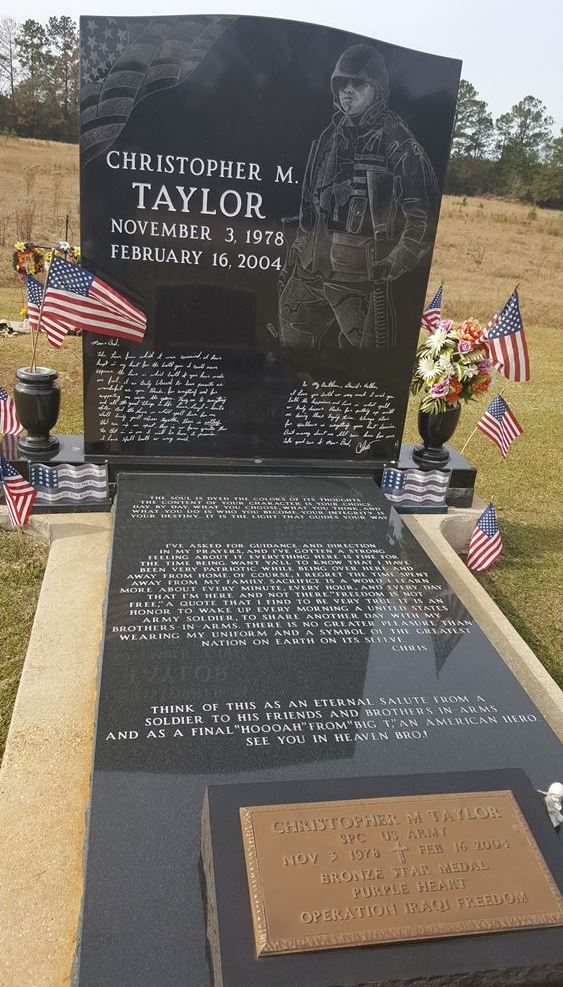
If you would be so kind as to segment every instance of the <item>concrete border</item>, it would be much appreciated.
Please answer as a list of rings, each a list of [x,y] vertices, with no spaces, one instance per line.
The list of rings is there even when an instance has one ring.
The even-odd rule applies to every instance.
[[[32,530],[51,545],[0,774],[0,987],[62,987],[70,984],[82,898],[85,825],[89,795],[98,662],[102,637],[107,565],[111,546],[111,518],[110,514],[39,515],[30,522]]]
[[[83,889],[83,855],[91,770],[97,676],[102,636],[107,571],[110,556],[112,519],[109,514],[38,515],[30,523],[35,533],[50,543],[50,551],[0,775],[0,987],[66,987],[71,984]],[[528,647],[456,554],[468,543],[480,507],[468,509],[450,509],[449,515],[406,515],[402,517],[559,737],[563,740],[563,711],[560,690]],[[0,524],[5,520],[5,509],[0,510]]]

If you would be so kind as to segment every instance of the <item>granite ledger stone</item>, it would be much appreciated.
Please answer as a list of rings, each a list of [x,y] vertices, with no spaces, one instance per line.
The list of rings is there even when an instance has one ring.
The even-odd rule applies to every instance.
[[[373,482],[367,478],[210,475],[122,475],[119,484],[98,716],[79,978],[79,987],[174,987],[184,981],[207,987],[213,982],[206,947],[206,894],[200,871],[201,815],[206,790],[238,789],[222,825],[231,869],[217,871],[237,894],[233,908],[246,930],[243,938],[256,973],[283,969],[275,985],[309,986],[311,969],[331,974],[327,984],[392,983],[425,968],[427,978],[481,976],[498,969],[499,950],[507,959],[504,973],[517,979],[540,960],[561,978],[562,949],[558,929],[528,929],[424,942],[396,943],[256,959],[239,815],[240,807],[440,792],[513,791],[547,862],[561,847],[537,790],[559,774],[561,745],[535,706]],[[528,794],[521,797],[519,783],[502,773],[509,767],[526,772]],[[437,771],[464,775],[427,789]],[[314,959],[305,976],[293,972]]]

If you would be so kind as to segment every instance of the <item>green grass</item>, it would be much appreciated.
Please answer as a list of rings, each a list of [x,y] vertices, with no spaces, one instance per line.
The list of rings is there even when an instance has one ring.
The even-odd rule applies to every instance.
[[[2,634],[0,638],[0,761],[3,754],[11,716],[38,598],[47,558],[48,549],[45,544],[27,535],[20,542],[16,534],[0,530],[0,554],[3,572],[0,582],[0,611],[2,615]]]
[[[523,384],[515,384],[498,377],[492,388],[504,389],[504,397],[524,429],[523,435],[514,442],[505,461],[495,445],[478,431],[472,438],[464,454],[477,469],[476,493],[485,501],[493,500],[500,526],[504,552],[488,574],[476,574],[478,579],[559,684],[563,686],[563,657],[559,646],[562,639],[561,602],[563,590],[561,494],[563,474],[559,443],[563,428],[563,412],[560,397],[563,360],[563,332],[554,328],[537,326],[525,329],[531,360],[531,381]],[[459,452],[491,398],[486,397],[464,407],[459,425],[451,443]],[[417,441],[416,414],[419,400],[410,400],[405,441]]]

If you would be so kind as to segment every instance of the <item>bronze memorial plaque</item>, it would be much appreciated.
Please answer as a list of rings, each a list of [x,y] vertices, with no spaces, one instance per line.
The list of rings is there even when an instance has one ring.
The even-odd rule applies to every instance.
[[[408,940],[434,938],[563,924],[563,900],[511,791],[493,791],[244,807],[240,809],[257,955],[298,952]]]

